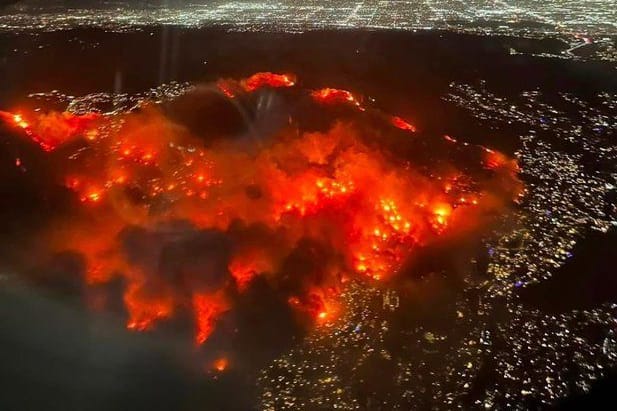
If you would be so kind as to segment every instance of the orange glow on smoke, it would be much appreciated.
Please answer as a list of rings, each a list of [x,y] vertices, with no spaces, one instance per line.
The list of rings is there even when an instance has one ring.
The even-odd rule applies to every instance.
[[[120,277],[126,285],[123,299],[128,312],[127,328],[143,332],[183,310],[192,313],[196,344],[203,344],[216,328],[217,319],[231,308],[230,288],[239,296],[247,290],[255,276],[264,276],[269,285],[284,292],[290,307],[316,323],[331,322],[337,315],[337,294],[343,280],[352,277],[370,280],[387,280],[397,273],[415,248],[457,229],[461,224],[478,225],[481,212],[494,210],[520,193],[516,162],[493,150],[483,150],[483,164],[497,176],[505,194],[494,192],[496,184],[478,182],[472,189],[461,182],[462,171],[426,173],[393,159],[391,155],[368,143],[361,127],[352,122],[336,122],[325,132],[282,131],[252,148],[233,140],[206,146],[202,139],[168,118],[157,106],[144,104],[139,112],[110,116],[94,114],[76,115],[67,113],[25,114],[0,113],[7,123],[18,127],[46,152],[78,139],[88,147],[77,161],[67,159],[61,173],[64,183],[81,203],[79,218],[68,218],[50,229],[49,243],[54,251],[72,250],[81,254],[86,262],[85,283],[98,285]],[[175,289],[171,279],[153,273],[131,261],[123,252],[117,236],[127,227],[139,227],[149,231],[172,221],[188,221],[194,228],[228,234],[240,232],[231,257],[224,262],[230,276],[218,289],[206,291],[189,280],[182,291]],[[314,254],[319,266],[315,282],[291,291],[284,286],[284,278],[302,274],[284,272],[286,260],[304,239],[309,238],[334,255]],[[296,83],[293,75],[260,73],[241,81],[221,80],[218,87],[231,97],[263,87],[290,87]],[[315,102],[361,105],[347,90],[326,88],[309,92]],[[386,116],[384,127],[416,132],[415,127],[401,118]],[[244,233],[251,228],[259,232],[256,239]],[[200,272],[185,274],[189,279],[202,277]],[[115,129],[108,126],[116,119],[122,125]]]
[[[291,87],[295,85],[295,76],[287,74],[279,74],[268,72],[261,72],[255,74],[248,78],[242,81],[243,88],[248,92],[252,92],[263,87],[281,88],[282,87]]]
[[[253,249],[244,252],[240,252],[233,256],[228,268],[236,282],[237,286],[240,290],[244,290],[255,276],[272,270],[271,262],[271,258],[264,254],[263,250],[257,249]]]
[[[195,294],[193,297],[193,306],[196,323],[195,343],[199,345],[204,343],[214,330],[216,320],[220,314],[228,309],[228,305],[222,296],[218,294]]]
[[[337,303],[334,297],[325,297],[320,300],[320,306],[315,308],[316,309],[313,315],[315,316],[317,324],[330,324],[335,321],[339,314],[340,308]]]
[[[338,293],[337,289],[329,287],[322,289],[314,289],[305,295],[300,297],[296,296],[292,296],[287,300],[290,306],[299,312],[307,314],[314,320],[316,324],[321,324],[330,323],[335,320],[339,311],[339,307],[336,301],[336,297]]]
[[[360,103],[356,97],[350,92],[346,90],[333,88],[322,88],[324,89],[314,90],[311,94],[314,100],[320,103],[332,104],[339,103],[345,103],[352,104],[356,106],[360,106]]]
[[[484,146],[484,163],[487,168],[493,170],[503,167],[506,168],[510,168],[514,172],[518,172],[518,165],[515,159],[509,159],[506,155],[495,150],[489,149]]]
[[[169,295],[164,297],[149,295],[139,282],[135,282],[130,283],[124,296],[125,305],[129,313],[129,319],[127,323],[127,328],[132,330],[141,331],[145,331],[151,329],[156,322],[163,319],[169,318],[173,312],[173,300]]]

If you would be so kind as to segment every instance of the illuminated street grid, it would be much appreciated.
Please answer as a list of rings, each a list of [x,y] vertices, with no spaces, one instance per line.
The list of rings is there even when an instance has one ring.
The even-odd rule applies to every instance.
[[[85,26],[95,26],[121,30],[143,25],[168,24],[194,27],[223,26],[242,31],[280,30],[293,32],[320,29],[361,28],[386,29],[437,29],[452,28],[474,30],[481,32],[512,31],[519,33],[564,33],[617,34],[617,8],[609,1],[510,0],[506,1],[485,0],[407,1],[380,0],[366,1],[321,1],[309,0],[268,2],[262,1],[216,1],[205,4],[194,3],[180,6],[166,6],[130,9],[117,7],[117,2],[110,2],[108,7],[93,9],[88,8],[57,12],[52,1],[43,8],[28,5],[27,1],[7,10],[0,18],[0,28],[8,31],[28,29],[57,30]]]

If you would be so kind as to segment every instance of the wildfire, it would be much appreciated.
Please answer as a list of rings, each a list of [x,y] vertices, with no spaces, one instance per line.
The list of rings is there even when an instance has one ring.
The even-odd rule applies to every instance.
[[[271,259],[261,249],[256,248],[246,251],[237,253],[232,259],[228,267],[229,271],[235,280],[238,288],[244,290],[255,276],[272,270],[272,266],[270,264]]]
[[[400,117],[394,115],[391,119],[391,123],[396,127],[402,130],[409,131],[413,133],[417,131],[416,127],[410,123],[406,121]]]
[[[511,168],[514,172],[518,172],[518,165],[514,159],[510,159],[504,154],[494,150],[484,147],[483,146],[484,154],[484,163],[486,168],[494,170],[503,167]]]
[[[141,331],[145,331],[151,329],[156,322],[171,316],[173,312],[173,303],[169,295],[162,298],[147,295],[144,290],[143,285],[135,281],[130,283],[124,297],[125,304],[129,313],[129,319],[127,323],[127,328],[132,330]]]
[[[245,91],[252,92],[265,86],[274,88],[287,87],[292,87],[296,84],[295,76],[287,74],[279,74],[268,72],[261,72],[255,74],[241,82]]]
[[[351,104],[356,106],[360,106],[360,103],[356,97],[349,91],[341,89],[331,88],[322,88],[324,89],[314,90],[311,94],[315,101],[322,103],[330,104],[337,103],[346,103]]]
[[[0,114],[11,126],[19,128],[46,152],[78,139],[89,148],[77,158],[68,152],[61,179],[84,205],[84,220],[69,219],[51,234],[54,251],[71,250],[81,253],[86,263],[86,284],[102,284],[120,276],[125,281],[124,302],[128,312],[127,328],[143,332],[179,312],[189,312],[194,322],[196,344],[204,344],[215,330],[220,315],[233,308],[234,294],[244,295],[256,277],[263,276],[270,287],[283,294],[290,307],[318,324],[332,322],[339,310],[336,299],[341,283],[352,275],[365,280],[384,280],[396,274],[414,249],[456,229],[456,221],[473,220],[473,208],[493,208],[495,195],[485,195],[494,185],[475,183],[473,190],[450,176],[438,176],[418,170],[366,142],[362,129],[351,123],[335,122],[327,132],[297,133],[284,131],[249,148],[232,140],[206,147],[204,140],[173,121],[154,105],[144,105],[140,112],[118,115],[56,113]],[[136,260],[120,237],[132,228],[155,234],[138,244],[147,248],[147,255],[192,247],[194,240],[177,247],[177,236],[160,229],[178,221],[188,222],[191,228],[210,238],[215,232],[234,244],[228,250],[219,237],[200,246],[200,252],[190,256],[210,256],[203,265],[189,266],[195,258],[185,258],[165,266]],[[223,79],[217,85],[229,97],[267,87],[291,87],[297,83],[294,75],[259,73],[238,82]],[[504,192],[514,198],[519,192],[515,161],[494,150],[482,150],[484,165],[496,174],[505,170],[512,187]],[[331,87],[308,92],[317,103],[342,103],[360,107],[358,99],[351,92]],[[416,132],[415,126],[396,116],[381,116],[385,128]],[[122,126],[105,133],[101,132],[115,117],[122,116]],[[225,371],[228,359],[222,358],[214,363],[215,370]]]
[[[13,117],[13,122],[19,127],[23,129],[26,129],[30,127],[28,122],[24,120],[22,116],[19,114],[15,114]]]
[[[61,113],[53,112],[46,114],[36,116],[31,120],[26,118],[23,114],[17,113],[13,114],[6,112],[0,111],[0,117],[6,121],[23,130],[33,142],[37,143],[44,151],[52,151],[59,146],[82,136],[93,124],[100,116],[96,113],[90,113],[83,115],[78,115],[66,112]]]
[[[442,229],[447,225],[448,219],[452,212],[450,204],[441,204],[434,207],[433,211],[434,215],[434,227],[438,230]]]
[[[193,303],[196,322],[196,329],[195,340],[196,344],[203,344],[208,338],[214,330],[216,320],[221,313],[227,310],[227,305],[224,299],[221,295],[195,294],[193,297]]]

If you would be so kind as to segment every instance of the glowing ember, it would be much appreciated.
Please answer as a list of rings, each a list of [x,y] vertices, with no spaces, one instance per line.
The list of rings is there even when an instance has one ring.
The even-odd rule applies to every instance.
[[[394,115],[391,119],[392,124],[396,127],[402,130],[413,132],[417,132],[416,127],[404,120],[400,117]]]
[[[223,357],[221,357],[214,361],[213,367],[216,371],[221,372],[225,371],[228,367],[229,363],[227,358]]]
[[[445,135],[443,136],[445,140],[450,142],[453,143],[457,143],[457,140],[452,137],[448,135]]]
[[[218,88],[226,97],[231,98],[235,98],[236,95],[229,85],[224,81],[219,81],[217,85]]]
[[[16,125],[21,128],[25,129],[29,128],[29,123],[24,120],[21,115],[17,114],[16,113],[13,117],[13,120]]]

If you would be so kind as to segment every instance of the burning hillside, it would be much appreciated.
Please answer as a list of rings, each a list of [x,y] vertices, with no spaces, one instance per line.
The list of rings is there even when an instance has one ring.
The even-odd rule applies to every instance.
[[[222,80],[217,83],[217,96],[208,105],[225,105],[238,112],[238,132],[193,128],[177,114],[179,105],[145,102],[131,113],[3,112],[1,118],[18,132],[42,148],[57,174],[53,177],[74,194],[74,208],[40,230],[40,241],[49,253],[75,252],[84,263],[83,280],[88,289],[122,279],[127,329],[144,332],[179,315],[192,317],[195,344],[204,344],[216,329],[219,317],[245,304],[257,279],[290,309],[301,323],[320,324],[334,319],[340,308],[336,298],[347,279],[354,277],[363,281],[386,281],[398,274],[413,251],[444,237],[481,227],[507,207],[520,193],[516,162],[502,154],[486,148],[459,143],[450,137],[429,140],[407,120],[364,106],[361,98],[343,89],[302,90],[293,75],[260,73],[240,81]],[[254,127],[250,121],[277,108],[276,97],[297,109],[289,112],[279,126]],[[311,129],[293,115],[306,106],[331,118],[326,129]],[[112,296],[103,296],[92,305],[104,310]],[[180,98],[202,99],[197,89]],[[206,124],[223,120],[205,115],[200,120]]]

